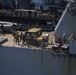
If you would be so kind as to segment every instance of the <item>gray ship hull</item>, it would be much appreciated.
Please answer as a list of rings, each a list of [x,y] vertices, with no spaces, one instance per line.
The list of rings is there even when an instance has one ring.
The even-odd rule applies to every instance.
[[[50,52],[51,51],[42,50],[44,51],[40,50],[36,50],[30,49],[21,48],[5,47],[0,47],[0,75],[76,75],[76,70],[75,72],[76,68],[76,58],[69,58],[71,57],[60,55],[62,56],[55,55]]]

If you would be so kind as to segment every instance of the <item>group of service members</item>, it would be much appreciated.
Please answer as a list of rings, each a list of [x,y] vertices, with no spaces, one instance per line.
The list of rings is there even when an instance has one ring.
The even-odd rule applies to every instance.
[[[22,47],[25,46],[29,46],[31,41],[32,43],[32,45],[35,46],[39,47],[40,45],[43,46],[43,49],[46,43],[44,42],[48,42],[48,38],[45,38],[43,37],[40,43],[42,43],[42,45],[38,43],[37,37],[38,38],[36,35],[32,34],[31,36],[27,34],[27,31],[24,32],[15,30],[15,32],[14,30],[12,34],[14,38],[13,42],[14,41],[17,45],[20,45],[21,43]]]
[[[19,46],[20,42],[22,42],[22,46],[24,46],[26,39],[26,32],[21,32],[21,33],[16,30],[15,31],[14,30],[12,34],[14,38],[13,42],[14,41],[17,45],[18,44]]]

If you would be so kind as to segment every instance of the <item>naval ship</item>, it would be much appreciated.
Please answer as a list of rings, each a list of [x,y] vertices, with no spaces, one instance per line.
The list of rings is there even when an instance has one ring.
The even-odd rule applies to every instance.
[[[75,17],[76,17],[75,13],[76,7],[75,9],[76,4],[75,6],[75,1],[70,1],[66,6],[66,7],[61,16],[54,30],[55,31],[47,32],[42,32],[40,27],[36,28],[38,27],[31,28],[26,31],[29,33],[36,33],[32,31],[37,31],[40,33],[36,35],[41,35],[36,39],[40,40],[42,35],[44,36],[42,37],[47,37],[47,35],[49,35],[48,46],[47,44],[46,48],[41,48],[43,47],[39,44],[41,43],[37,44],[41,46],[37,47],[32,45],[25,45],[24,48],[21,44],[19,45],[14,42],[14,36],[13,38],[12,34],[7,34],[9,33],[2,35],[1,33],[0,38],[0,75],[76,75],[76,70],[75,72],[76,66],[76,62],[75,64],[76,58],[75,54],[76,56],[75,45],[76,44],[75,37],[76,37],[75,34]],[[12,24],[13,23],[7,22],[2,22],[1,20],[1,24],[4,24],[4,26],[8,26],[9,23],[11,25],[9,29],[11,28]],[[21,31],[17,30],[19,31],[17,32],[21,32]],[[25,31],[22,31],[22,33],[23,32]],[[39,42],[38,40],[37,43]],[[18,9],[17,11],[19,11]],[[52,40],[52,44],[51,42]]]

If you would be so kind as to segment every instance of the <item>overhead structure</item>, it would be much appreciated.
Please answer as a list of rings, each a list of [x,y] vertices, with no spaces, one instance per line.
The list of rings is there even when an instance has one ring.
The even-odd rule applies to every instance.
[[[76,16],[76,1],[72,1],[71,3],[70,1],[69,7],[67,9],[72,16]]]
[[[76,54],[76,48],[75,50],[76,44],[76,0],[75,1],[71,3],[70,1],[66,8],[61,17],[55,29],[55,42],[57,42],[59,38],[62,42],[63,45],[64,43],[64,39],[68,45],[69,44],[70,55],[71,54]],[[64,36],[64,34],[65,34],[65,35]]]
[[[70,7],[70,3],[67,6],[64,12],[63,13],[55,29],[55,32],[56,32],[56,40],[58,37],[61,37],[62,38],[62,35],[65,33],[67,34],[67,37],[69,37],[74,32],[76,32],[76,17],[74,13],[71,14],[68,10],[68,7]],[[72,15],[72,14],[74,14]],[[73,16],[74,15],[74,16]]]

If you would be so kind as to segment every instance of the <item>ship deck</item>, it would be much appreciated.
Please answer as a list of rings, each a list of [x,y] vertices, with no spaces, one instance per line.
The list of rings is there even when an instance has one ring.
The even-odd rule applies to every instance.
[[[0,38],[7,38],[8,40],[8,41],[0,45],[2,46],[11,47],[25,48],[36,49],[40,50],[38,49],[42,50],[40,49],[42,48],[38,47],[32,45],[28,45],[30,46],[25,45],[22,47],[21,42],[20,43],[18,46],[14,41],[14,36],[13,38],[12,34],[3,34],[5,35],[0,34]],[[49,34],[49,40],[48,41],[49,45],[47,46],[46,46],[45,50],[51,50],[52,49],[51,45],[51,41],[52,43],[56,42],[54,40],[54,32],[44,32],[41,34]]]

